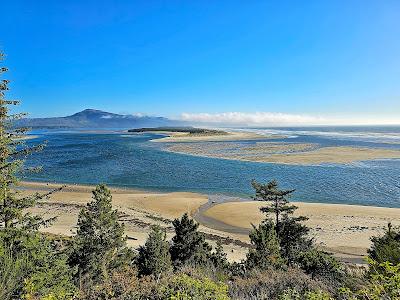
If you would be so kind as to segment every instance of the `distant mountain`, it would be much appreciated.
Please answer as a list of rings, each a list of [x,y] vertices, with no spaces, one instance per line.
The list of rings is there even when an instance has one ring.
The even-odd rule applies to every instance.
[[[116,114],[93,109],[87,109],[69,116],[63,117],[35,118],[27,118],[17,121],[16,126],[19,127],[25,126],[37,129],[42,128],[119,128],[134,128],[147,127],[170,126],[182,125],[182,122],[172,120],[162,117],[124,115]]]

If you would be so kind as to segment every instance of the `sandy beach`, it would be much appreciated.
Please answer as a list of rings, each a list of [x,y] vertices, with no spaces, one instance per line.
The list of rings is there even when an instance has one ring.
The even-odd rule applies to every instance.
[[[186,212],[200,221],[200,230],[205,233],[211,244],[215,244],[216,239],[221,239],[230,261],[239,261],[245,257],[249,240],[247,234],[252,223],[257,224],[262,221],[263,216],[258,210],[262,203],[253,201],[241,202],[228,202],[220,204],[210,204],[207,195],[186,192],[158,193],[132,189],[111,188],[113,199],[113,204],[121,213],[121,221],[125,223],[129,246],[137,247],[145,242],[151,225],[158,224],[167,229],[168,238],[172,237],[173,233],[172,220]],[[306,224],[312,228],[311,233],[318,245],[325,248],[346,260],[362,261],[362,258],[370,244],[369,240],[371,236],[381,234],[389,221],[396,225],[400,225],[400,209],[332,204],[302,203],[296,203],[299,207],[298,213],[310,217]],[[67,185],[63,190],[42,201],[31,211],[46,217],[57,217],[55,224],[43,230],[51,233],[72,236],[74,232],[79,212],[82,208],[91,198],[92,186],[74,185]],[[21,187],[21,192],[25,193],[46,191],[62,185],[54,184],[24,182]]]
[[[195,143],[178,143],[166,146],[166,150],[174,152],[200,156],[244,161],[274,163],[297,165],[314,165],[326,163],[346,164],[361,161],[384,159],[400,159],[400,151],[380,148],[352,147],[321,147],[317,144],[289,143],[285,142],[257,142],[250,146],[237,143],[229,142],[209,143],[204,141]]]
[[[389,221],[395,226],[400,226],[400,209],[368,206],[333,204],[311,203],[304,203],[296,202],[295,205],[299,208],[295,214],[305,216],[310,219],[304,223],[311,228],[311,234],[315,237],[316,243],[341,255],[348,254],[356,256],[365,254],[367,249],[370,245],[370,237],[373,235],[379,235],[383,233],[387,227]],[[250,229],[252,224],[258,225],[265,217],[258,209],[265,204],[261,202],[251,201],[245,202],[233,202],[218,204],[208,209],[203,213],[208,217],[214,219],[240,229]]]

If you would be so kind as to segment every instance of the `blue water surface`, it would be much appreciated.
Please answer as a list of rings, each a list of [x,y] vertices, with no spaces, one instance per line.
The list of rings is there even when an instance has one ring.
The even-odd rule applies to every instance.
[[[137,188],[160,191],[191,191],[212,194],[223,194],[233,196],[250,197],[253,192],[249,182],[253,179],[264,181],[277,179],[284,188],[297,189],[292,199],[298,201],[374,205],[390,207],[400,207],[400,160],[379,160],[342,165],[338,164],[309,166],[303,166],[263,163],[257,163],[200,157],[163,151],[161,144],[148,141],[162,136],[151,134],[138,135],[85,133],[77,132],[41,132],[39,138],[27,141],[31,144],[35,144],[48,140],[45,150],[30,157],[27,165],[40,165],[44,168],[41,173],[24,175],[25,180],[88,184],[106,183],[113,186]],[[389,141],[381,139],[377,129],[377,139],[374,134],[359,138],[357,133],[356,137],[348,134],[343,137],[335,135],[317,134],[322,131],[309,130],[292,130],[292,136],[284,141],[318,143],[324,146],[347,146],[380,147],[400,149],[400,144],[390,142],[393,137],[389,135]],[[385,132],[400,132],[399,128],[389,128]]]

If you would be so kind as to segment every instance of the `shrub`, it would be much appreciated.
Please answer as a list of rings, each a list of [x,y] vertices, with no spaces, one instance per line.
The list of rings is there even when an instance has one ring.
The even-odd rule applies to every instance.
[[[286,270],[280,270],[256,271],[250,272],[244,277],[234,277],[232,281],[229,284],[229,294],[232,299],[277,299],[288,290],[295,290],[301,295],[309,291],[319,290],[326,291],[329,289],[324,283],[313,280],[303,272],[296,268],[290,268]]]
[[[379,237],[372,237],[371,240],[372,244],[370,249],[368,251],[369,257],[379,263],[382,263],[387,261],[393,264],[400,264],[400,232],[393,229],[390,223],[388,225],[388,229],[383,236]]]
[[[24,278],[26,275],[26,270],[28,265],[28,261],[26,256],[16,256],[11,253],[6,249],[0,249],[0,299],[7,300],[12,299],[22,290],[23,286]]]
[[[312,279],[320,278],[332,280],[340,282],[344,279],[345,272],[343,267],[339,261],[335,258],[327,253],[316,249],[309,250],[311,251],[304,252],[299,255],[299,262],[300,266],[307,274],[311,275]]]
[[[53,294],[59,298],[55,299],[66,299],[73,296],[75,289],[72,280],[72,271],[67,264],[67,257],[56,251],[54,245],[39,232],[32,232],[28,233],[24,231],[16,229],[13,230],[9,229],[0,231],[0,261],[3,267],[1,271],[2,275],[0,280],[5,282],[4,289],[12,283],[13,293],[13,297],[20,297],[24,294],[27,297],[42,297]],[[7,245],[9,245],[10,239],[14,241],[11,248],[6,248],[2,240],[7,240]],[[15,260],[14,265],[10,271],[8,263],[10,259]]]
[[[86,286],[81,287],[80,293],[78,298],[84,300],[96,300],[100,299],[107,300],[123,300],[140,299],[139,281],[137,277],[137,273],[136,269],[128,266],[121,267],[123,268],[113,270],[108,277],[98,284]]]
[[[199,300],[229,300],[228,289],[227,285],[221,282],[215,282],[208,278],[207,277],[199,279],[194,278],[189,276],[185,274],[180,274],[173,277],[170,283],[165,287],[163,291],[164,299],[184,300],[188,299]]]
[[[379,270],[379,272],[372,272],[370,276],[369,280],[364,288],[357,291],[353,292],[345,288],[341,290],[341,299],[355,300],[362,299],[368,300],[391,299],[400,299],[400,264],[394,265],[389,262],[379,263],[373,260],[369,260],[369,265],[370,269]]]
[[[281,296],[280,294],[279,300],[334,300],[329,293],[320,290],[314,291],[308,291],[302,294],[297,291],[298,290],[292,289],[287,289]]]

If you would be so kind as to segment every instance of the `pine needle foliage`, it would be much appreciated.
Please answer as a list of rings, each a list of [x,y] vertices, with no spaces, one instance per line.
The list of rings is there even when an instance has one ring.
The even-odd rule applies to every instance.
[[[278,229],[279,227],[280,220],[282,214],[292,214],[298,208],[294,205],[289,205],[289,199],[291,195],[295,190],[280,190],[277,181],[273,180],[264,184],[258,182],[253,179],[251,183],[255,191],[255,196],[252,198],[257,201],[263,201],[268,203],[267,206],[261,207],[260,211],[266,214],[273,214],[275,217],[275,223]]]
[[[9,89],[9,80],[2,78],[8,70],[6,67],[0,67],[0,167],[0,229],[5,230],[14,229],[31,230],[36,231],[39,227],[48,225],[53,219],[45,220],[38,216],[27,212],[26,209],[34,206],[39,201],[48,197],[55,192],[62,188],[45,193],[36,193],[32,195],[22,196],[16,188],[20,182],[16,175],[28,171],[32,171],[32,169],[24,169],[24,159],[31,154],[43,149],[44,144],[31,147],[26,145],[25,139],[28,128],[14,128],[14,122],[27,114],[21,113],[11,113],[19,104],[19,100],[6,100],[6,93]],[[4,58],[4,54],[0,52],[0,63]],[[38,171],[38,168],[33,169]]]
[[[375,236],[371,238],[372,245],[368,252],[370,258],[379,263],[383,263],[387,261],[395,265],[400,264],[400,230],[392,227],[391,223],[389,223],[387,230],[384,235],[380,236]]]
[[[136,262],[138,267],[139,275],[152,275],[158,278],[163,274],[168,272],[172,270],[172,266],[171,257],[169,251],[169,244],[166,238],[166,233],[164,229],[157,225],[154,225],[144,246],[139,247],[139,253]]]
[[[126,246],[126,237],[124,233],[124,225],[119,222],[118,210],[112,210],[112,196],[110,190],[104,185],[98,185],[92,192],[92,201],[88,203],[86,207],[82,209],[78,217],[77,232],[72,245],[72,249],[69,258],[70,265],[78,268],[77,280],[99,281],[107,277],[109,273],[113,268],[125,263],[130,254]]]
[[[175,231],[175,235],[172,239],[172,244],[170,250],[171,256],[175,267],[181,266],[186,263],[202,264],[207,263],[211,252],[211,248],[205,240],[204,234],[198,231],[199,224],[189,217],[186,212],[181,219],[174,219],[173,224]]]
[[[249,250],[247,257],[246,264],[249,269],[257,268],[262,269],[275,268],[280,266],[284,263],[280,255],[280,249],[278,237],[277,237],[274,224],[271,220],[264,220],[257,228],[254,224],[252,230],[249,235],[250,241],[254,248]]]

